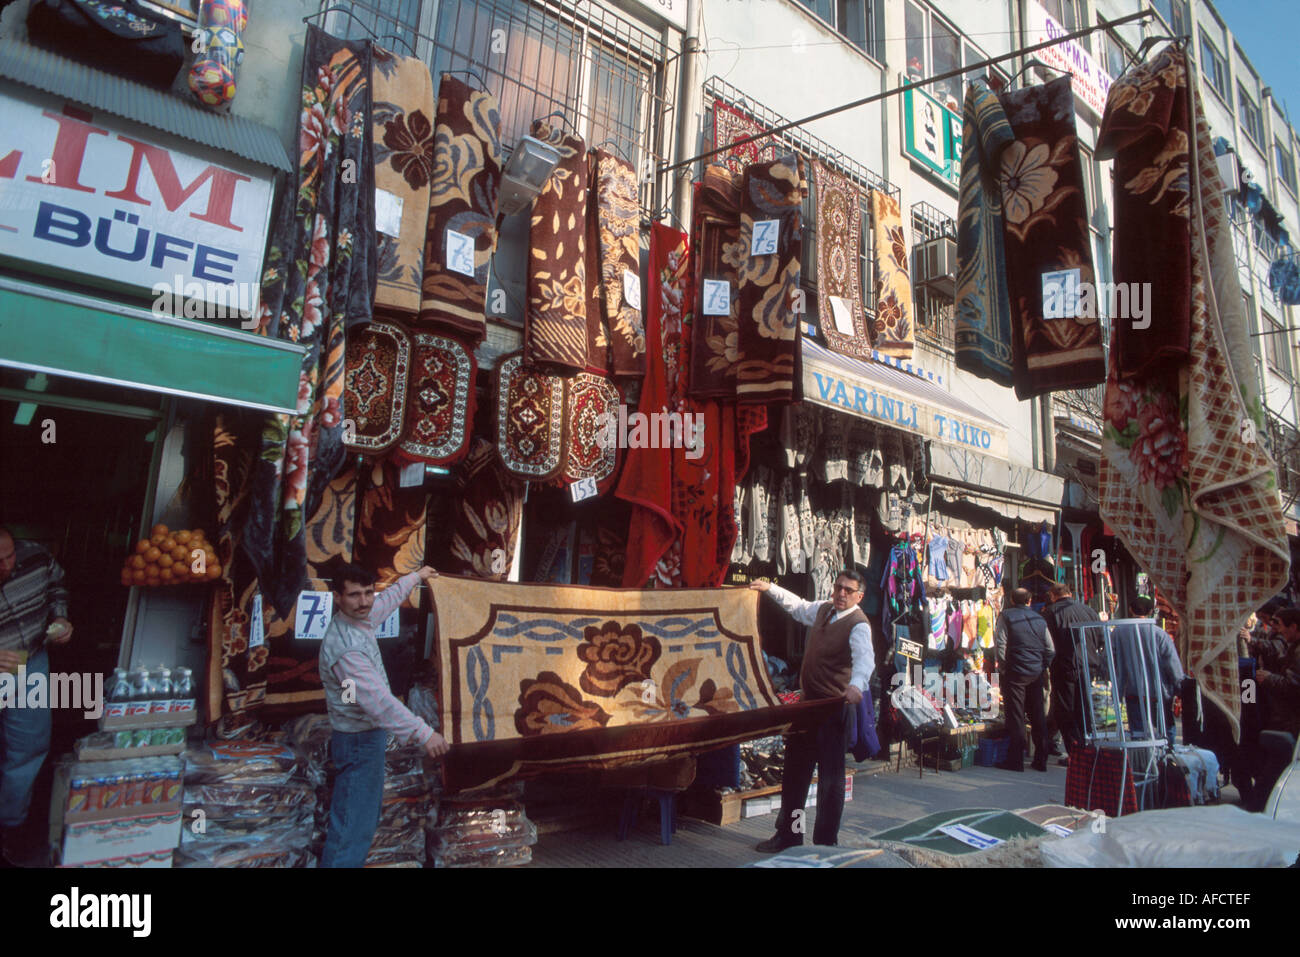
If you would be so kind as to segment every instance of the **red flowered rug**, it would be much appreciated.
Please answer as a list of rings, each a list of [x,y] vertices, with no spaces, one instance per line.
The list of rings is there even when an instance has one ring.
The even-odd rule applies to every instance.
[[[407,399],[406,428],[399,449],[400,458],[436,465],[451,463],[462,458],[467,448],[472,422],[476,365],[473,355],[461,342],[448,337],[427,333],[412,333],[412,368]]]
[[[616,427],[619,415],[620,396],[615,384],[602,377],[582,372],[567,382],[570,428],[567,461],[563,476],[565,484],[593,478],[602,494],[612,484],[620,457],[616,431],[610,428],[610,417]]]
[[[824,718],[828,709],[843,706],[837,699],[782,705],[773,692],[761,655],[757,621],[757,593],[747,589],[631,590],[491,582],[443,575],[434,583],[438,626],[440,724],[453,748],[443,764],[446,787],[458,789],[486,786],[507,777],[565,769],[613,767],[715,749],[747,739],[799,729]]]
[[[405,419],[407,389],[410,372],[410,342],[405,331],[395,324],[377,320],[365,328],[348,334],[344,391],[344,443],[351,449],[367,454],[383,453],[396,444],[401,437]]]

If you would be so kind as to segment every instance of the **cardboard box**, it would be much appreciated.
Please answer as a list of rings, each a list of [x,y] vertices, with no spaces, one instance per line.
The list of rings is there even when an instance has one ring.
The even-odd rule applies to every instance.
[[[65,828],[60,859],[61,865],[77,865],[172,850],[178,845],[182,821],[182,812],[177,809],[165,813],[84,823],[68,823]]]
[[[127,870],[150,868],[172,868],[174,850],[168,849],[145,854],[120,857],[78,864],[60,864],[65,868],[93,868]]]

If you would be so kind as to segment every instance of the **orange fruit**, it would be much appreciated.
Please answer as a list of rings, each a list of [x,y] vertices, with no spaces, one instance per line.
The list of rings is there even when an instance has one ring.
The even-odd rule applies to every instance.
[[[191,576],[189,565],[184,561],[174,563],[170,570],[173,576],[173,580],[179,582],[188,581]]]
[[[145,553],[144,551],[144,557],[147,562],[156,562],[161,554],[160,549],[156,546],[151,545]]]
[[[149,540],[152,545],[161,547],[165,541],[167,536],[161,533],[154,533]]]
[[[150,540],[146,538],[140,540],[135,547],[135,552],[142,554],[146,552],[152,546]]]
[[[177,543],[174,537],[170,536],[165,537],[164,542],[159,547],[165,552],[171,553],[170,552],[177,547]]]
[[[164,524],[159,523],[154,526],[151,531],[151,535],[161,535],[165,536],[170,533],[168,527]]]
[[[157,563],[158,567],[163,570],[169,569],[173,566],[174,561],[170,554],[163,554],[158,558]]]
[[[136,569],[131,572],[132,582],[137,585],[142,585],[146,583],[147,576],[143,569]]]
[[[184,544],[177,544],[177,546],[171,550],[170,555],[175,562],[184,562],[188,554],[188,550]]]
[[[180,545],[187,545],[190,541],[192,534],[189,530],[181,530],[173,534],[173,536]]]
[[[192,543],[196,542],[200,543],[205,541],[205,535],[203,531],[199,529],[193,529],[190,534]]]
[[[164,567],[161,571],[159,577],[164,584],[171,584],[173,581],[173,575],[171,567]]]
[[[206,571],[206,575],[209,580],[214,580],[220,577],[222,570],[221,566],[215,562],[209,564]]]
[[[146,565],[146,559],[143,555],[137,554],[130,559],[130,564],[132,568],[137,570],[144,569]]]
[[[131,585],[133,581],[133,577],[131,571],[125,569],[121,574],[121,584],[125,586]]]

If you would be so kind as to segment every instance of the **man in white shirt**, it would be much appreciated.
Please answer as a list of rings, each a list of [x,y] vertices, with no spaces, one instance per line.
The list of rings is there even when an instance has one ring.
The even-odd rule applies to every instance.
[[[814,844],[836,845],[844,801],[845,758],[850,710],[856,707],[868,686],[875,665],[870,626],[859,605],[864,592],[864,578],[855,570],[845,569],[835,578],[831,602],[807,602],[782,587],[763,581],[751,583],[751,588],[768,594],[797,622],[811,626],[800,672],[800,686],[804,700],[839,699],[845,703],[818,727],[787,737],[782,788],[782,805],[775,836],[756,846],[760,852],[773,853],[803,843],[806,798],[815,767],[818,775],[817,810]]]

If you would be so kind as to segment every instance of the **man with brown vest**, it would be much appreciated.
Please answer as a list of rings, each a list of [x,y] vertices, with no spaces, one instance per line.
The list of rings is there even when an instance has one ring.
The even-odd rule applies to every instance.
[[[830,602],[807,602],[785,589],[764,581],[753,582],[750,587],[771,596],[796,622],[811,626],[800,673],[800,684],[803,700],[840,699],[845,703],[815,729],[787,737],[780,814],[775,835],[755,848],[763,853],[772,853],[804,843],[805,821],[804,807],[815,767],[818,775],[817,808],[814,844],[835,846],[844,803],[845,758],[850,710],[857,706],[875,668],[870,625],[859,604],[864,592],[864,580],[858,572],[848,568],[837,575]]]

